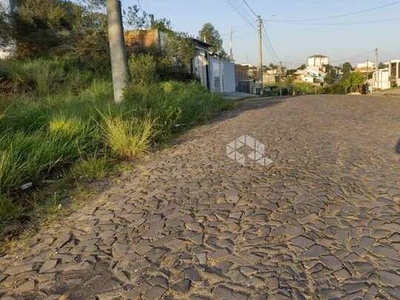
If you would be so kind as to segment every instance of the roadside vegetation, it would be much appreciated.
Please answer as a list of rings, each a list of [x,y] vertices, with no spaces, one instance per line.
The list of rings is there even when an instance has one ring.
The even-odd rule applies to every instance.
[[[52,0],[49,10],[39,17],[43,18],[41,25],[49,26],[43,33],[43,39],[48,45],[41,44],[29,50],[35,40],[24,37],[28,46],[21,48],[17,59],[0,61],[0,83],[2,87],[0,105],[0,230],[17,223],[28,223],[43,213],[43,207],[50,202],[52,209],[58,205],[58,196],[44,199],[40,195],[40,190],[63,180],[68,184],[86,182],[106,176],[112,167],[120,162],[134,160],[141,157],[153,147],[164,143],[185,128],[206,121],[225,106],[220,97],[207,91],[193,78],[188,75],[184,63],[188,52],[182,53],[182,65],[177,65],[170,55],[177,48],[182,49],[184,35],[177,35],[169,52],[163,53],[148,52],[130,53],[130,81],[125,91],[122,103],[117,104],[113,102],[110,68],[107,50],[102,53],[97,49],[105,49],[104,39],[97,40],[99,44],[92,45],[93,56],[81,51],[79,56],[68,55],[80,48],[81,42],[78,38],[83,32],[73,32],[73,25],[68,36],[76,47],[60,55],[61,47],[50,48],[59,43],[63,46],[65,41],[49,41],[50,37],[46,36],[50,30],[65,30],[65,28],[56,28],[57,20],[49,20],[50,16],[57,19],[58,14],[50,14],[53,8],[66,21],[76,22],[74,18],[66,18],[65,6],[80,10],[74,13],[89,19],[103,20],[103,15],[83,13],[83,8],[68,2]],[[93,30],[89,30],[83,38],[90,40],[93,35],[105,36],[97,22]],[[135,6],[133,20],[148,20],[148,14],[138,15],[139,11]],[[41,0],[34,0],[30,9],[39,13]],[[153,18],[151,26],[169,25],[166,21],[155,22]],[[19,16],[21,22],[26,21],[23,16]]]

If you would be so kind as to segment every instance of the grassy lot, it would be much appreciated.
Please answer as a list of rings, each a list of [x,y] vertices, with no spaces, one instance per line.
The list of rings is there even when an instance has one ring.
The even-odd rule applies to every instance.
[[[0,102],[0,229],[13,223],[31,220],[44,200],[32,199],[32,195],[42,188],[44,182],[56,181],[60,178],[71,178],[88,181],[106,176],[109,165],[119,161],[137,159],[154,145],[168,140],[182,128],[206,121],[225,105],[219,96],[209,92],[196,82],[187,83],[175,82],[152,82],[144,84],[132,83],[126,89],[123,102],[117,106],[112,100],[112,88],[106,72],[90,70],[86,65],[83,72],[79,62],[56,60],[38,60],[23,62],[9,62],[0,66],[0,76],[12,83],[15,91]]]

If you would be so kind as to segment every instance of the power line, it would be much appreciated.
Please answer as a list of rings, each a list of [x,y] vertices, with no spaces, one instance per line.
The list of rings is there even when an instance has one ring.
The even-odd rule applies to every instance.
[[[245,36],[249,36],[251,34],[255,32],[253,31],[250,32],[238,35],[234,35],[233,38],[237,38]]]
[[[238,0],[233,0],[233,1],[238,9],[245,15],[247,20],[250,20],[251,23],[254,23],[253,17],[252,16],[246,9],[241,6],[241,2]],[[240,3],[236,2],[239,1]]]
[[[232,0],[226,0],[226,1],[236,12],[239,16],[255,30],[256,29],[252,23],[252,22],[248,20],[244,14],[243,16],[243,13],[235,7],[231,1]]]
[[[272,54],[275,56],[276,62],[279,62],[280,60],[272,44],[271,39],[270,39],[268,34],[265,28],[264,24],[262,24],[263,31],[267,41],[268,41],[268,45],[269,44],[272,51]],[[265,38],[264,41],[265,43]]]
[[[291,22],[293,23],[308,22],[325,20],[338,18],[350,16],[354,15],[373,11],[377,10],[391,6],[396,5],[400,3],[400,1],[396,1],[394,2],[393,2],[378,6],[370,8],[352,12],[348,13],[329,16],[322,18],[309,19],[297,20],[269,20],[269,22],[283,22],[287,23]]]
[[[249,26],[247,23],[246,25],[237,29],[233,30],[234,33],[236,33],[245,29],[249,27]],[[219,35],[222,37],[229,36],[231,32],[229,31],[230,32],[226,32],[222,34]]]
[[[249,4],[246,0],[243,0],[243,1],[245,4],[253,14],[256,18],[258,15],[256,13]]]
[[[383,19],[367,21],[353,22],[333,23],[307,23],[299,22],[298,24],[309,26],[338,26],[355,25],[370,24],[387,22],[396,21],[400,20],[400,16],[395,18]],[[280,22],[283,23],[293,24],[295,22]],[[269,22],[273,22],[271,21],[266,21]]]

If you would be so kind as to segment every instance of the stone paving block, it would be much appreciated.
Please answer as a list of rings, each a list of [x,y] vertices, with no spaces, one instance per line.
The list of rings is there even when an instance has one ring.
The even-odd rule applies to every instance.
[[[397,151],[400,103],[397,99],[383,99],[376,97],[333,95],[314,95],[291,98],[271,104],[270,100],[245,101],[235,110],[222,113],[217,122],[195,128],[179,137],[172,147],[152,153],[118,178],[119,183],[108,183],[101,192],[77,211],[57,219],[56,224],[40,229],[34,236],[27,238],[26,248],[0,257],[0,291],[17,299],[57,299],[65,293],[80,299],[111,299],[115,297],[125,299],[372,299],[379,297],[396,299],[400,293],[400,223],[397,212],[400,201],[400,166],[397,162],[400,156]],[[267,154],[275,163],[267,168],[250,165],[242,166],[226,157],[225,145],[243,134],[248,134],[265,144]]]

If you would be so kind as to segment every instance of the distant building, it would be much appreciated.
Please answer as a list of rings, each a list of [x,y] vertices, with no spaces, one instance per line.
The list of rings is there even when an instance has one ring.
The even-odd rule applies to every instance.
[[[389,71],[390,77],[391,87],[399,87],[400,85],[400,60],[393,60],[387,63],[389,66]]]
[[[357,69],[368,69],[370,70],[375,68],[375,64],[374,63],[370,61],[365,61],[367,62],[359,63],[357,65]]]
[[[370,61],[365,61],[367,62],[357,64],[355,71],[358,72],[359,72],[365,75],[368,75],[375,71],[376,66],[374,65],[376,64]]]
[[[235,67],[236,90],[238,92],[248,93],[252,93],[254,88],[254,82],[250,75],[253,74],[251,70],[252,66],[248,64],[236,64]]]
[[[321,68],[325,66],[325,65],[329,65],[329,57],[322,55],[313,55],[308,58],[308,62],[307,65],[311,67],[316,67]]]
[[[400,85],[400,60],[393,60],[388,62],[384,63],[385,67],[384,69],[380,69],[377,71],[375,70],[373,74],[373,87],[376,89],[386,90],[395,87],[399,87]]]
[[[267,70],[263,72],[263,83],[266,85],[273,85],[277,83],[278,81],[279,71],[276,69],[272,69],[274,70]]]
[[[322,70],[322,68],[315,66],[307,66],[306,69],[302,70],[298,70],[295,74],[297,81],[305,82],[313,84],[316,84],[320,85],[324,83],[325,77],[327,74],[326,72]]]
[[[373,73],[373,88],[376,89],[384,90],[392,88],[391,87],[390,76],[390,72],[388,66],[387,68],[381,69],[378,70]]]
[[[202,85],[211,91],[225,93],[235,92],[236,88],[235,73],[235,66],[232,62],[221,59],[211,51],[211,45],[202,41],[192,38],[191,40],[195,47],[195,53],[190,68],[190,72],[198,77]],[[168,37],[165,33],[156,29],[153,30],[149,29],[147,30],[133,30],[125,32],[125,39],[128,49],[133,50],[143,48],[157,48],[162,49],[166,44]]]

